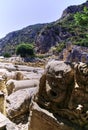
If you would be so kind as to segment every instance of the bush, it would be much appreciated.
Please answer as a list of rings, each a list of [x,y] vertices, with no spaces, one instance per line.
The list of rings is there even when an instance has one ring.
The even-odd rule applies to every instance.
[[[34,48],[32,44],[26,44],[28,43],[24,44],[26,43],[22,43],[18,45],[16,49],[16,54],[21,56],[22,57],[30,57],[28,56],[33,57],[34,55]]]
[[[12,56],[8,53],[4,53],[4,57],[7,58],[11,57]]]
[[[61,43],[57,46],[56,50],[58,54],[59,53],[67,46],[63,43]]]
[[[83,26],[87,26],[88,24],[88,8],[86,7],[85,6],[83,12],[79,13],[81,12],[77,12],[74,16],[74,17],[76,24]]]

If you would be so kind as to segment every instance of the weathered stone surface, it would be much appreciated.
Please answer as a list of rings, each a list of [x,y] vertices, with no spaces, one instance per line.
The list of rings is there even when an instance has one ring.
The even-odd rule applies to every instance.
[[[88,6],[88,1],[86,1],[86,2],[82,4],[77,6],[77,5],[70,6],[66,8],[63,12],[62,17],[63,18],[67,16],[69,15],[67,14],[74,14],[78,12],[82,12],[83,8],[86,6]]]
[[[5,97],[4,92],[3,94],[0,90],[0,112],[4,114],[5,114]]]
[[[0,91],[1,91],[6,95],[7,95],[7,91],[5,83],[5,80],[2,78],[0,78]]]
[[[65,47],[67,48],[63,50],[63,52],[62,56],[64,61],[69,62],[74,62],[78,63],[79,62],[88,63],[88,48],[86,47],[78,46],[74,45],[74,46],[69,45],[69,47]]]
[[[88,64],[82,63],[78,63],[80,64],[76,65],[76,69],[75,74],[76,81],[78,85],[78,86],[74,88],[72,93],[70,102],[69,106],[72,111],[74,111],[74,121],[75,119],[77,123],[78,122],[79,125],[85,128],[86,126],[88,129]]]
[[[22,72],[24,76],[24,80],[33,79],[38,79],[39,80],[42,75],[44,71],[45,70],[42,70],[38,72],[34,71],[35,72],[26,72],[28,71]]]
[[[72,128],[76,130],[78,129],[81,130],[87,130],[88,128],[88,93],[87,89],[88,85],[88,65],[83,63],[78,64],[75,68],[75,72],[74,72],[72,67],[69,64],[62,61],[50,61],[46,67],[45,72],[45,74],[40,78],[39,92],[36,99],[35,99],[40,107],[44,108],[53,113],[53,115],[57,118],[58,122],[60,118],[65,124],[66,125],[71,126],[72,123]],[[76,85],[75,87],[75,79],[78,85],[78,86]]]
[[[20,90],[19,90],[15,92],[9,96],[7,98],[7,116],[10,118],[15,118],[16,116],[20,116],[20,115],[25,113],[29,111],[29,107],[31,102],[31,100],[34,95],[38,90],[39,89],[35,87],[35,88],[26,89]]]
[[[2,114],[0,112],[0,130],[18,130],[17,126],[13,123],[7,118]]]
[[[31,110],[32,110],[30,113],[30,120],[29,129],[27,130],[74,130],[76,129],[72,128],[72,126],[65,125],[61,120],[57,120],[53,115],[53,114],[48,111],[41,108],[35,103],[34,103]]]
[[[8,80],[6,84],[7,89],[8,93],[9,96],[11,93],[21,89],[31,88],[34,87],[38,87],[39,85],[39,80],[33,80],[35,79],[29,80],[22,80],[16,81],[18,80],[14,80],[10,79],[12,80]]]
[[[6,80],[4,81],[8,81],[9,79],[22,80],[23,80],[24,77],[22,72],[18,71],[12,72],[14,71],[10,72],[6,72],[2,74],[2,78]]]
[[[59,108],[67,108],[74,85],[74,72],[70,65],[66,63],[65,63],[62,61],[51,61],[51,63],[50,61],[46,67],[45,72],[45,74],[41,77],[40,82],[38,97],[38,105],[39,103],[41,107],[42,106],[46,108],[54,111],[58,111]]]

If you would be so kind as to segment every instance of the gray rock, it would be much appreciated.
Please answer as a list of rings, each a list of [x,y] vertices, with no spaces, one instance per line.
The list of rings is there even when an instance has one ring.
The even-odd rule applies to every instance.
[[[7,109],[6,109],[8,117],[11,119],[15,117],[20,116],[20,115],[25,113],[29,111],[29,107],[31,102],[32,97],[37,93],[38,89],[39,88],[34,87],[36,88],[25,89],[21,90],[19,90],[15,92],[9,96],[7,98]]]
[[[18,130],[18,127],[7,118],[2,114],[0,112],[0,130]]]

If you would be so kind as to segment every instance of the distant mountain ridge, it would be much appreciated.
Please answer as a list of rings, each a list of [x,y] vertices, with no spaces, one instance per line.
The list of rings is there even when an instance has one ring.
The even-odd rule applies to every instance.
[[[76,43],[80,42],[79,40],[83,38],[81,37],[84,37],[83,31],[85,31],[86,34],[87,32],[86,28],[83,30],[75,25],[74,22],[74,14],[77,12],[82,12],[84,7],[87,6],[88,8],[88,1],[86,1],[86,2],[82,4],[77,6],[77,5],[70,6],[68,7],[64,10],[60,19],[54,22],[43,24],[38,24],[29,26],[17,31],[12,32],[6,35],[4,38],[0,39],[0,53],[3,54],[5,52],[11,52],[9,53],[14,54],[16,45],[17,45],[22,42],[34,44],[35,46],[36,51],[40,53],[45,53],[49,51],[52,46],[59,46],[59,44],[69,42],[73,42],[73,44]]]

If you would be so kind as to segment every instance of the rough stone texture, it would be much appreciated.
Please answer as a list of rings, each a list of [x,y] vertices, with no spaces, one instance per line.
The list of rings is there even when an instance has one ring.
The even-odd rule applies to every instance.
[[[13,123],[7,118],[2,114],[0,112],[0,130],[18,130],[17,126]]]
[[[70,46],[63,50],[62,58],[63,57],[62,59],[67,62],[74,62],[78,63],[79,62],[88,63],[88,48],[87,47],[75,46],[77,45],[71,46],[70,44]]]
[[[0,112],[4,114],[5,114],[5,97],[4,92],[3,94],[0,90]]]
[[[50,61],[46,67],[45,72],[45,74],[41,77],[40,82],[38,97],[38,105],[39,103],[41,107],[42,106],[52,111],[58,111],[59,108],[67,108],[74,85],[74,72],[70,65],[67,63],[62,62],[64,61],[51,61],[51,63]]]
[[[3,80],[4,78],[6,82],[10,79],[21,80],[23,80],[24,77],[22,73],[20,71],[16,72],[18,71],[14,72],[9,72],[3,73],[2,78],[3,76]]]
[[[73,130],[75,129],[69,126],[64,124],[60,119],[60,121],[56,121],[58,120],[53,116],[53,114],[49,112],[48,111],[41,108],[35,103],[34,103],[31,110],[32,110],[30,113],[30,120],[29,129],[27,130]]]
[[[5,80],[2,78],[0,78],[0,91],[1,91],[6,95],[7,95],[7,91],[5,83]]]
[[[69,37],[73,36],[72,35],[71,32],[70,34],[68,28],[65,28],[57,25],[56,27],[54,24],[49,27],[49,25],[47,26],[42,30],[41,31],[37,37],[35,41],[35,43],[37,47],[37,52],[42,53],[44,53],[49,52],[50,48],[56,45],[62,41],[63,41]]]
[[[23,72],[24,76],[24,80],[28,80],[29,78],[29,80],[34,79],[38,79],[39,80],[42,75],[41,73],[28,72]]]
[[[75,5],[67,7],[63,12],[62,17],[63,18],[67,16],[69,14],[74,14],[78,12],[82,12],[83,9],[86,5],[88,8],[88,1],[86,1],[86,2],[80,5]]]
[[[75,112],[76,120],[74,116],[74,121],[75,119],[77,123],[78,122],[79,125],[85,128],[86,126],[88,129],[88,64],[82,63],[78,63],[80,64],[77,64],[75,68],[76,68],[75,74],[77,85],[78,83],[78,87],[75,87],[73,90],[70,103],[70,108]]]
[[[18,80],[14,80],[10,79],[12,80],[7,81],[6,86],[7,87],[8,95],[12,94],[11,93],[21,89],[31,88],[34,87],[38,87],[39,85],[39,81],[37,80],[31,79],[33,80],[22,80],[16,81]]]
[[[70,127],[74,130],[88,130],[88,91],[87,86],[88,88],[88,65],[83,63],[82,63],[75,65],[75,71],[73,71],[73,67],[71,67],[71,65],[62,61],[52,61],[50,62],[49,62],[45,69],[45,73],[44,74],[41,78],[40,80],[39,91],[35,100],[41,108],[45,109],[53,113],[53,114],[58,121],[60,120],[61,121],[66,125]],[[76,82],[79,85],[75,85],[75,80]],[[63,129],[61,130],[66,130],[63,126]],[[30,129],[32,130],[32,128]]]
[[[7,98],[7,116],[11,119],[21,115],[22,114],[27,113],[29,111],[29,107],[31,102],[31,100],[34,95],[38,90],[38,88],[29,88],[31,89],[27,89],[19,90],[15,92],[9,96]]]

